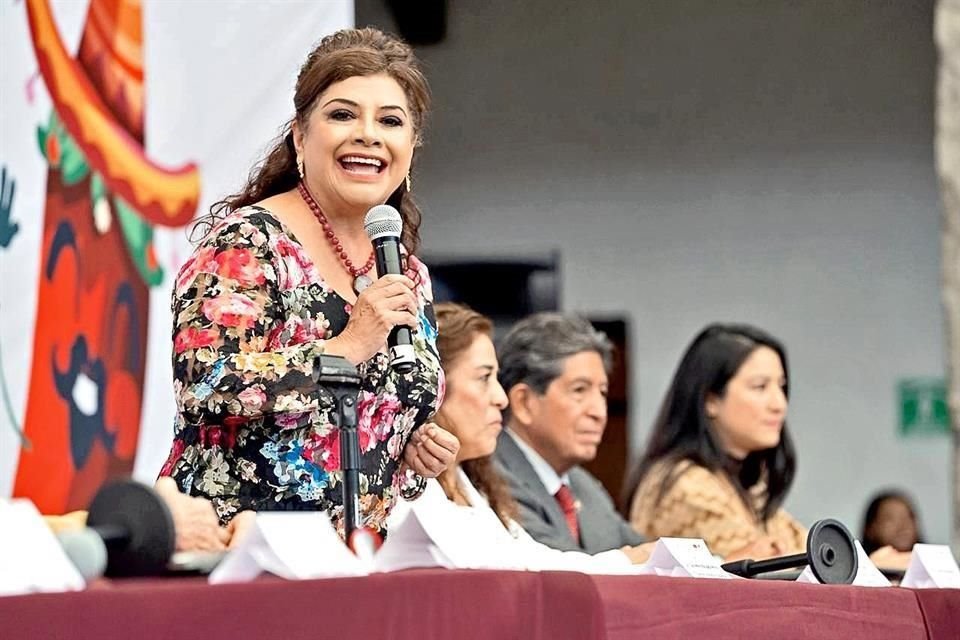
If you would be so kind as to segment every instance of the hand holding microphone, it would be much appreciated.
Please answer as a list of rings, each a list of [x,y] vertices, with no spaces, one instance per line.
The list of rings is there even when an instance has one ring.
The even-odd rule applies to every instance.
[[[330,352],[344,357],[353,364],[358,364],[374,356],[389,339],[390,334],[401,326],[408,332],[418,324],[416,297],[413,292],[413,282],[404,275],[388,275],[380,278],[359,294],[347,325],[341,334],[328,341],[328,348]]]
[[[400,373],[410,372],[415,364],[412,332],[418,325],[419,305],[415,294],[413,281],[404,275],[401,261],[400,242],[402,219],[396,209],[388,205],[378,205],[369,210],[364,221],[366,231],[372,242],[375,254],[378,280],[359,294],[346,327],[342,333],[328,342],[329,352],[339,354],[356,364],[372,357],[385,342],[388,346],[391,366]]]

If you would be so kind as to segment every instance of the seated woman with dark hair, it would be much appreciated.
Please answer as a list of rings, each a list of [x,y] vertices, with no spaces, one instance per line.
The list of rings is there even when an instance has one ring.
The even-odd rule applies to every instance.
[[[916,511],[910,498],[904,493],[892,489],[876,494],[868,504],[864,517],[861,541],[865,551],[869,554],[888,546],[892,547],[900,552],[910,552],[915,544],[923,541]]]
[[[652,544],[616,549],[592,555],[576,551],[560,551],[536,542],[514,519],[516,508],[505,482],[498,474],[491,459],[502,427],[502,411],[507,405],[507,397],[497,378],[498,364],[491,337],[492,325],[489,319],[462,305],[443,303],[435,306],[439,335],[437,343],[447,387],[444,399],[434,419],[439,426],[453,434],[460,442],[456,463],[429,482],[424,495],[415,502],[400,504],[390,518],[391,527],[397,526],[408,510],[415,510],[419,518],[469,526],[474,540],[480,541],[469,560],[473,568],[563,569],[595,573],[614,573],[631,572],[631,563],[644,563],[652,549]]]
[[[666,536],[703,538],[712,552],[727,559],[758,558],[805,552],[807,529],[781,507],[796,475],[796,454],[786,425],[789,391],[788,363],[785,349],[777,339],[752,326],[712,324],[703,330],[686,349],[665,397],[646,451],[623,493],[633,527],[648,537]],[[909,557],[884,547],[872,555],[873,561],[890,568],[905,566]]]
[[[710,325],[696,337],[683,356],[661,408],[646,451],[625,492],[632,525],[645,536],[702,537],[713,552],[728,559],[761,558],[804,551],[807,530],[781,507],[795,476],[796,456],[785,422],[789,393],[786,352],[780,342],[761,330],[746,325]]]

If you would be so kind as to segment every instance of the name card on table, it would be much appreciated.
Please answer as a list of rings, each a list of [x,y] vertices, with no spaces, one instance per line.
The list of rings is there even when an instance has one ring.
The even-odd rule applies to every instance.
[[[664,576],[724,579],[730,579],[736,577],[721,568],[720,563],[711,553],[703,539],[685,538],[664,538],[658,540],[653,552],[648,560],[641,568],[639,573]]]
[[[84,588],[85,582],[79,572],[69,559],[32,502],[26,499],[0,500],[0,595],[15,595],[36,592],[51,592],[79,590]]]
[[[866,553],[859,540],[855,540],[855,544],[858,560],[858,566],[857,573],[852,584],[857,586],[874,587],[888,587],[892,584],[875,565]],[[804,569],[796,581],[802,583],[821,584],[808,564]]]
[[[390,532],[374,560],[374,571],[388,572],[417,567],[434,567],[476,569],[522,569],[524,564],[521,558],[516,557],[517,547],[510,533],[505,529],[492,511],[458,506],[448,499],[437,481],[429,480],[423,494],[415,502],[398,502],[388,521]]]
[[[918,543],[914,545],[909,565],[900,586],[914,588],[960,588],[960,570],[949,546]]]
[[[259,512],[252,529],[234,550],[230,551],[209,577],[210,583],[246,582],[265,572],[290,580],[367,575],[369,566],[350,551],[337,534],[325,512]]]

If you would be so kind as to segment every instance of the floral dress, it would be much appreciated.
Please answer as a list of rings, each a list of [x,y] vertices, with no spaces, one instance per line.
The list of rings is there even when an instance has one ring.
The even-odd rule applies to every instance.
[[[342,531],[342,478],[334,396],[314,381],[315,360],[324,350],[324,341],[344,330],[352,307],[326,284],[299,242],[268,210],[253,206],[237,210],[221,220],[180,270],[173,290],[173,371],[178,412],[172,449],[160,473],[174,478],[185,493],[211,499],[223,524],[241,510],[326,510]],[[417,285],[420,324],[413,337],[417,363],[411,373],[399,374],[390,367],[388,356],[382,352],[358,366],[362,381],[357,407],[360,451],[361,518],[364,524],[384,534],[384,523],[399,493],[399,463],[411,433],[431,417],[442,398],[444,383],[436,346],[436,327],[429,276],[424,264],[411,255],[407,267]]]

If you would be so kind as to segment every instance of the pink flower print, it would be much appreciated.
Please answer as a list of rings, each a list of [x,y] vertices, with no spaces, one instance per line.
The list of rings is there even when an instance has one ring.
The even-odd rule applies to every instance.
[[[387,443],[387,447],[389,455],[394,458],[399,458],[403,449],[403,435],[400,433],[396,433],[391,436]]]
[[[312,323],[309,319],[297,318],[291,318],[288,323],[288,327],[292,329],[290,332],[290,339],[287,344],[293,345],[300,344],[323,337],[323,336],[317,333]]]
[[[379,402],[376,407],[376,411],[372,421],[373,432],[376,436],[378,441],[386,440],[392,432],[398,414],[402,408],[399,398],[393,394],[385,393],[379,396]]]
[[[200,329],[194,327],[188,326],[179,331],[174,339],[174,349],[177,355],[185,351],[213,345],[219,337],[219,332],[214,328]]]
[[[357,409],[358,416],[357,427],[360,448],[361,452],[368,452],[376,442],[376,439],[373,434],[373,416],[377,399],[376,395],[367,391],[361,391],[358,398]]]
[[[260,308],[247,297],[240,294],[233,293],[226,295],[222,295],[205,301],[202,308],[204,316],[211,321],[219,325],[229,327],[236,327],[242,330],[246,330],[252,327],[260,315]]]
[[[266,401],[266,394],[258,384],[247,388],[238,394],[238,398],[245,410],[256,413]]]
[[[249,249],[231,247],[217,253],[214,259],[216,264],[216,272],[218,276],[236,281],[240,286],[247,287],[262,285],[265,281],[265,277],[261,266],[253,253]]]
[[[437,372],[438,376],[438,383],[436,401],[435,406],[438,407],[441,405],[445,397],[446,389],[446,383],[444,371],[441,367]]]
[[[288,429],[300,426],[301,413],[279,413],[274,415],[275,423],[279,429]]]
[[[425,264],[419,260],[416,256],[409,256],[407,264],[407,276],[414,281],[419,302],[420,301],[421,307],[424,301],[433,301],[432,287],[428,271]]]
[[[282,236],[276,239],[276,253],[280,257],[283,267],[279,273],[279,287],[283,290],[291,289],[311,283],[310,272],[311,265],[298,247],[291,242],[288,237]]]
[[[186,261],[181,268],[178,274],[175,286],[175,291],[180,292],[190,285],[199,273],[209,272],[215,251],[214,247],[204,246],[195,251]]]
[[[324,437],[312,438],[305,442],[303,446],[303,457],[313,463],[322,466],[326,472],[336,471],[340,469],[340,453],[339,430],[332,426],[330,430]]]
[[[281,338],[285,330],[286,323],[280,323],[270,330],[266,337],[266,341],[267,349],[274,350],[282,347],[286,345],[281,342]]]
[[[358,423],[357,427],[361,452],[366,452],[372,449],[380,442],[385,440],[391,435],[398,413],[402,408],[399,398],[393,394],[386,393],[379,395],[364,391],[360,395],[358,402]]]

